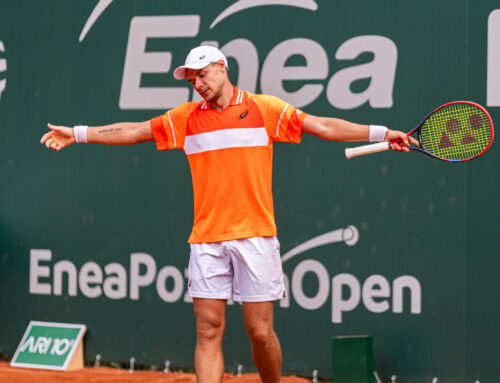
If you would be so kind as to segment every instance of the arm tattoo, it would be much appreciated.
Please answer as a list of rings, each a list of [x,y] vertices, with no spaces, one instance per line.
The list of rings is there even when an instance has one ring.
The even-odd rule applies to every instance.
[[[121,128],[110,128],[108,129],[103,129],[98,131],[98,133],[105,133],[115,131],[120,131],[123,129]]]

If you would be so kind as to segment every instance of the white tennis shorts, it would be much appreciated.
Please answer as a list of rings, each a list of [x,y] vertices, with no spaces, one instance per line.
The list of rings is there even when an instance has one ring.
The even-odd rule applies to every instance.
[[[190,258],[188,272],[188,291],[190,296],[196,298],[229,299],[245,302],[257,302],[278,300],[284,297],[285,290],[282,267],[279,250],[280,246],[276,237],[256,237],[211,243],[195,243],[191,244]]]

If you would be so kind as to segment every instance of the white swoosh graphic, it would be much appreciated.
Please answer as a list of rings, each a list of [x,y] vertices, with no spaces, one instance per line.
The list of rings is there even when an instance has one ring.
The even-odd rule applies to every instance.
[[[352,225],[350,225],[344,229],[338,229],[321,235],[313,238],[295,247],[283,255],[281,258],[282,263],[283,263],[295,256],[316,247],[325,245],[330,243],[343,242],[347,245],[352,246],[358,242],[359,238],[359,233],[356,227]]]
[[[209,28],[211,29],[216,26],[219,22],[232,15],[243,10],[256,7],[268,5],[274,5],[289,6],[307,9],[314,11],[318,10],[318,6],[314,0],[239,0],[224,10],[212,23]],[[93,10],[82,31],[79,37],[79,42],[82,42],[93,25],[105,10],[114,0],[99,0],[99,2]]]
[[[307,9],[314,11],[318,10],[318,6],[314,0],[239,0],[224,10],[212,23],[209,28],[210,30],[214,27],[220,22],[226,18],[236,13],[247,9],[261,6],[274,5],[290,6],[295,7]]]
[[[92,12],[83,29],[79,37],[79,42],[83,41],[86,35],[96,21],[105,10],[114,0],[99,0],[99,2],[96,6]]]

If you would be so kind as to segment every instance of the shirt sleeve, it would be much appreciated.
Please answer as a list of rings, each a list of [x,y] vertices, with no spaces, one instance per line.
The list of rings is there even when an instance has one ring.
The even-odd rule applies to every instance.
[[[179,149],[183,148],[186,132],[186,125],[187,117],[193,108],[193,103],[184,103],[168,111],[163,115],[154,118],[150,120],[151,127],[156,144],[158,150]]]
[[[269,137],[274,141],[296,143],[300,143],[302,137],[303,127],[303,122],[307,114],[299,109],[295,108],[291,105],[280,99],[274,96],[266,95],[264,97],[267,111],[265,119]]]

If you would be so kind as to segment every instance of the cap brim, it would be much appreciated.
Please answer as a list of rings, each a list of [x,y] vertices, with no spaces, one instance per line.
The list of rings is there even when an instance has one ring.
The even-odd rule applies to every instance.
[[[211,63],[209,62],[196,62],[198,63],[194,63],[177,67],[174,71],[173,76],[176,80],[182,80],[186,78],[186,69],[201,69],[205,67]]]

